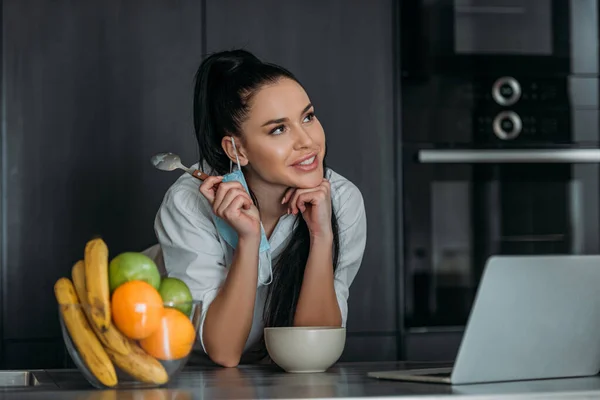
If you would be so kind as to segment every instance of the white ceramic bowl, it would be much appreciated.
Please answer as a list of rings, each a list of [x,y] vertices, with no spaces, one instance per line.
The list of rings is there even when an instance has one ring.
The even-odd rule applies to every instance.
[[[298,373],[324,372],[336,362],[342,354],[345,345],[346,333],[346,328],[324,327],[272,327],[264,329],[265,342],[270,358],[279,366],[287,372]]]

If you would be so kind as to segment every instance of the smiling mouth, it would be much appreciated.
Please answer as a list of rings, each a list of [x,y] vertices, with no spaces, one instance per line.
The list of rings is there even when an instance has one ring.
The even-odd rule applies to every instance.
[[[316,155],[309,158],[299,163],[294,164],[296,165],[310,165],[315,161]]]
[[[301,161],[294,164],[291,166],[294,168],[298,171],[309,172],[311,172],[315,170],[319,167],[319,161],[318,154],[314,154],[314,155]]]
[[[305,156],[301,158],[300,159],[294,163],[290,165],[294,166],[305,165],[309,165],[313,163],[318,156],[318,152],[314,151],[315,152],[309,153]]]

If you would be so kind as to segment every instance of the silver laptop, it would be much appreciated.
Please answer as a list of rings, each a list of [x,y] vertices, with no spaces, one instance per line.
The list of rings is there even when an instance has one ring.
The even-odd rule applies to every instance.
[[[455,385],[466,384],[589,376],[597,374],[600,369],[600,255],[587,256],[494,256],[488,259],[453,367],[447,368],[370,372],[367,376],[382,379],[444,383]]]

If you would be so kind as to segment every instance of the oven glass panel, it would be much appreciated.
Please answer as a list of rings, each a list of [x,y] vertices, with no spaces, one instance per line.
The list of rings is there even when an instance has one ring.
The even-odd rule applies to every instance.
[[[486,260],[492,255],[565,254],[595,254],[600,250],[599,223],[600,167],[595,164],[425,164],[415,161],[414,151],[407,150],[405,157],[404,190],[405,286],[405,328],[452,326],[465,326]]]
[[[551,0],[454,0],[454,49],[456,54],[492,54],[515,55],[539,55],[546,56],[553,55],[552,5]]]

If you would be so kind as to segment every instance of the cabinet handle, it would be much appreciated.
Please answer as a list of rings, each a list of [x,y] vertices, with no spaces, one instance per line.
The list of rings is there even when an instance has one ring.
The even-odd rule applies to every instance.
[[[600,149],[529,149],[477,150],[420,150],[418,153],[418,161],[421,163],[600,163]]]

